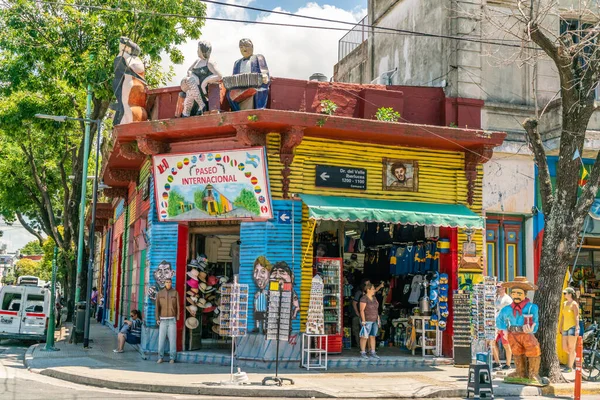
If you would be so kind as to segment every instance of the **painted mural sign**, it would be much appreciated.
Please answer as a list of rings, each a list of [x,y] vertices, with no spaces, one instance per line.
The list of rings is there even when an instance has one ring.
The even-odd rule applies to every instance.
[[[160,221],[206,221],[222,219],[249,220],[263,220],[272,218],[272,211],[264,147],[238,150],[230,150],[199,153],[155,155],[153,159],[157,213]]]
[[[383,189],[386,190],[411,191],[418,191],[418,162],[414,160],[405,160],[391,159],[383,158]]]

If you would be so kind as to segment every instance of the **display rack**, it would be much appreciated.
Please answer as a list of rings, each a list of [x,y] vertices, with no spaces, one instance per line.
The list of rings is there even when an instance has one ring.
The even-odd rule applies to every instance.
[[[327,335],[319,334],[307,334],[302,334],[302,347],[301,366],[307,370],[314,369],[323,369],[327,370],[328,350],[327,345]]]
[[[453,347],[454,361],[455,365],[469,365],[471,362],[471,343],[472,339],[471,318],[471,299],[469,291],[455,290],[453,296],[454,324]]]
[[[312,278],[309,306],[306,325],[306,334],[324,335],[324,314],[323,291],[324,287],[323,280],[318,274]]]
[[[291,325],[292,297],[293,288],[291,283],[287,282],[280,282],[276,280],[269,281],[267,340],[276,340],[276,373],[274,377],[265,377],[262,382],[263,385],[267,385],[267,382],[272,381],[281,387],[285,381],[295,384],[293,380],[288,378],[283,378],[278,376],[279,355],[279,345],[280,341],[288,341],[290,333]]]
[[[483,282],[473,286],[472,301],[472,320],[474,329],[473,336],[474,341],[472,344],[472,359],[478,352],[486,352],[490,354],[489,343],[495,339],[496,335],[496,310],[495,306],[496,292],[496,277],[485,276]]]
[[[328,337],[328,349],[329,353],[342,353],[343,331],[343,306],[344,302],[342,286],[343,266],[343,260],[340,258],[315,258],[315,273],[321,275],[323,282],[324,332]]]
[[[248,298],[249,288],[248,284],[238,284],[236,275],[234,278],[234,283],[223,284],[221,287],[221,312],[219,316],[219,334],[222,336],[227,336],[232,338],[231,345],[231,373],[229,382],[222,382],[229,384],[236,384],[239,382],[235,380],[233,371],[234,365],[234,358],[235,338],[243,336],[247,333]]]
[[[429,324],[432,316],[411,316],[412,321],[416,334],[416,344],[412,351],[412,355],[415,355],[416,348],[420,347],[422,352],[422,356],[441,356],[442,334],[437,326],[434,327]],[[431,351],[431,355],[427,353]]]

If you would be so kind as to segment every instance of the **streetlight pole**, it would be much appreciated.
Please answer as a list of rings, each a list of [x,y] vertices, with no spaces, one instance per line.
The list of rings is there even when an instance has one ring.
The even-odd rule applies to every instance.
[[[93,282],[95,247],[95,230],[96,210],[98,195],[98,182],[100,147],[101,126],[100,121],[97,121],[97,132],[95,166],[95,177],[93,185],[93,193],[92,214],[90,227],[88,244],[90,251],[88,263],[88,268],[86,298],[85,320],[84,331],[83,347],[88,349],[89,345],[90,315],[91,307],[91,290]]]
[[[84,327],[84,348],[89,348],[89,329],[91,302],[91,288],[93,281],[94,250],[96,206],[97,202],[100,147],[101,125],[102,120],[94,120],[87,118],[76,118],[64,116],[56,116],[40,114],[36,114],[36,118],[48,119],[60,122],[64,122],[68,120],[79,121],[83,121],[86,125],[84,141],[84,160],[82,178],[82,192],[80,208],[79,233],[79,237],[77,267],[77,281],[75,297],[76,305],[80,295],[80,291],[81,287],[79,283],[82,270],[84,238],[86,193],[89,151],[90,133],[90,123],[96,123],[97,127],[96,162],[93,189],[92,220],[91,223],[88,243],[90,250],[90,255],[88,263],[88,274],[86,296],[87,294]],[[91,86],[88,86],[88,101],[87,116],[91,111]],[[78,322],[75,320],[75,328]]]

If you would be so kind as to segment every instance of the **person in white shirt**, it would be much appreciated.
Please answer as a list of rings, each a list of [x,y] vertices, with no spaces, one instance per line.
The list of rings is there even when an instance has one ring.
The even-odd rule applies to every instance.
[[[496,339],[492,343],[493,358],[494,360],[493,368],[500,368],[506,370],[511,369],[512,351],[507,337],[505,337],[503,331],[497,331]],[[497,282],[497,290],[495,303],[496,315],[506,306],[512,304],[512,298],[506,293],[506,289],[502,286],[502,282]],[[502,367],[499,358],[499,351],[498,342],[501,341],[506,354],[506,364]]]

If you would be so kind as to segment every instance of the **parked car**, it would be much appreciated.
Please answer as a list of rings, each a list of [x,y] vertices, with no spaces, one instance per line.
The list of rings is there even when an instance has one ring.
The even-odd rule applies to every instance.
[[[0,288],[0,339],[11,339],[45,341],[49,321],[50,305],[54,303],[50,301],[50,290],[35,286],[14,286],[4,286]]]

